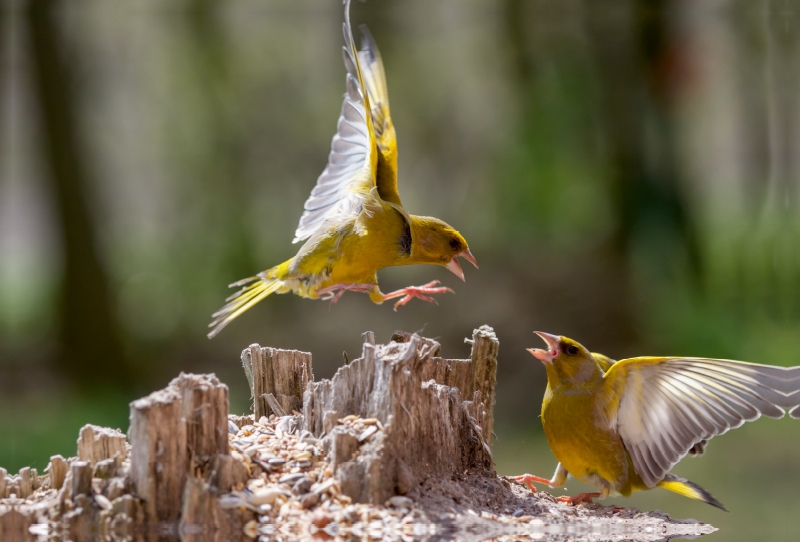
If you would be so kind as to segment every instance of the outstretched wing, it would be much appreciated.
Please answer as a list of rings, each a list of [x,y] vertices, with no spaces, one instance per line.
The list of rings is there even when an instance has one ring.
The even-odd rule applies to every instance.
[[[343,26],[345,45],[343,49],[344,62],[347,70],[346,85],[347,90],[345,94],[336,134],[333,138],[327,165],[320,176],[306,203],[293,242],[298,242],[308,238],[328,219],[337,216],[350,216],[361,211],[364,198],[375,185],[378,154],[372,118],[369,98],[352,33],[349,15],[350,0],[345,1],[345,22]]]
[[[396,135],[390,113],[388,93],[385,74],[382,59],[375,41],[365,25],[359,27],[362,35],[361,48],[358,53],[369,100],[371,107],[371,114],[377,145],[379,151],[376,181],[378,192],[382,199],[402,206],[397,186],[397,144]]]
[[[617,362],[605,374],[605,383],[608,391],[621,398],[615,413],[610,413],[611,425],[621,437],[637,471],[649,488],[662,480],[675,464],[699,443],[762,416],[781,418],[785,409],[797,406],[800,394],[794,392],[800,388],[800,367],[787,368],[726,360],[698,358],[634,358]]]

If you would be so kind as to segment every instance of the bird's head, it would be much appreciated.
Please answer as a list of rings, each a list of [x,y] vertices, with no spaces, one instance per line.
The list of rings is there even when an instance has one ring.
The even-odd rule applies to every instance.
[[[461,257],[478,267],[476,260],[470,251],[467,243],[463,236],[456,230],[443,221],[436,218],[412,216],[413,241],[410,261],[414,263],[424,263],[440,265],[446,267],[463,281],[464,277],[463,271],[457,258]]]
[[[589,351],[578,342],[563,336],[559,336],[543,332],[534,332],[547,343],[548,349],[532,348],[528,350],[531,354],[542,362],[545,366],[551,385],[566,381],[583,381],[602,373],[600,366]]]

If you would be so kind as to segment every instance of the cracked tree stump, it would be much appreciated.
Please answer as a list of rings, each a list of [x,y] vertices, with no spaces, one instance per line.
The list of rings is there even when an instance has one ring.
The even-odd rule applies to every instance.
[[[408,493],[423,480],[433,476],[446,477],[478,469],[491,471],[490,425],[497,361],[498,342],[491,328],[484,326],[473,334],[473,354],[469,360],[448,360],[437,357],[441,346],[435,341],[397,332],[389,344],[375,345],[368,334],[361,357],[339,369],[333,379],[312,383],[307,387],[304,403],[305,428],[318,437],[322,437],[331,451],[334,471],[344,493],[356,501],[382,504],[391,497]],[[376,420],[375,429],[369,429],[358,435],[350,434],[348,428],[337,424],[350,415]],[[463,386],[466,393],[461,392],[457,385]]]
[[[294,350],[285,350],[267,347],[261,347],[257,344],[253,344],[242,352],[241,359],[251,390],[255,420],[274,413],[279,416],[290,414],[294,411],[301,411],[303,407],[303,394],[307,384],[313,380],[313,373],[311,363],[311,354]]]
[[[484,325],[473,331],[473,338],[464,341],[473,346],[469,360],[452,360],[439,358],[440,346],[435,340],[418,337],[431,351],[430,356],[421,367],[421,379],[425,381],[433,379],[439,384],[459,389],[463,397],[468,398],[473,396],[476,391],[481,392],[486,414],[478,421],[483,430],[484,439],[490,446],[493,435],[493,410],[495,402],[495,390],[499,342],[491,326]],[[413,334],[396,330],[392,337],[393,342],[408,342]]]
[[[229,405],[228,388],[213,375],[198,375],[181,373],[178,377],[170,382],[169,386],[177,389],[181,398],[181,416],[186,427],[186,439],[187,461],[190,465],[205,465],[214,456],[228,454],[228,409]]]
[[[130,479],[137,494],[144,500],[146,518],[163,522],[176,521],[181,515],[182,500],[187,477],[191,475],[214,477],[216,469],[231,471],[228,440],[228,388],[213,375],[182,374],[164,389],[131,403],[131,424],[129,434],[131,444]],[[221,482],[222,486],[237,482],[235,475],[227,475]],[[230,486],[221,489],[230,490]]]
[[[40,487],[40,483],[37,470],[29,467],[22,467],[16,475],[9,475],[5,469],[0,468],[0,499],[13,496],[24,499],[28,497],[35,490]]]
[[[56,455],[51,457],[47,470],[49,473],[49,480],[50,488],[58,490],[63,486],[68,467],[67,463],[61,455]]]
[[[186,476],[186,429],[181,416],[181,398],[176,389],[167,388],[155,392],[144,398],[131,402],[131,408],[129,437],[131,441],[131,464],[130,477],[136,493],[144,500],[147,519],[163,522],[174,521],[179,517],[181,499]]]
[[[257,539],[309,539],[335,520],[340,534],[360,536],[377,524],[409,534],[406,518],[451,527],[464,519],[481,521],[482,535],[464,531],[456,539],[484,539],[486,533],[509,534],[515,520],[574,516],[576,523],[604,522],[622,529],[627,539],[633,526],[644,532],[682,527],[681,533],[698,534],[711,531],[628,510],[624,519],[614,507],[570,507],[545,494],[532,495],[496,477],[491,458],[492,418],[499,343],[492,329],[486,326],[473,331],[471,358],[463,360],[442,359],[438,342],[398,331],[388,344],[375,344],[374,333],[365,333],[362,357],[340,368],[332,379],[313,382],[310,354],[251,345],[242,356],[252,387],[255,416],[228,416],[228,388],[213,375],[180,374],[165,388],[131,403],[129,443],[119,431],[88,425],[81,430],[77,457],[53,456],[44,477],[26,466],[13,476],[0,468],[0,540],[33,542],[36,536],[62,535],[77,542],[101,539],[143,542],[179,536],[182,540],[223,542]]]
[[[127,454],[127,443],[125,435],[118,430],[101,427],[95,425],[87,424],[80,431],[78,442],[78,458],[82,461],[86,461],[93,465],[98,462],[108,459],[119,457],[121,461]]]

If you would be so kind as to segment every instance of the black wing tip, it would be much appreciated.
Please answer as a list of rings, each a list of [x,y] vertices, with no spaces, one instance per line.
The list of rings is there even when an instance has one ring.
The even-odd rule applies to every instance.
[[[730,513],[730,511],[719,501],[712,495],[695,484],[690,484],[692,485],[700,491],[701,491],[704,497],[703,502],[713,506],[726,512]]]
[[[669,482],[678,482],[687,486],[693,491],[692,498],[699,500],[722,510],[726,512],[730,512],[724,505],[705,489],[693,482],[673,474],[669,474],[665,476],[664,481]]]

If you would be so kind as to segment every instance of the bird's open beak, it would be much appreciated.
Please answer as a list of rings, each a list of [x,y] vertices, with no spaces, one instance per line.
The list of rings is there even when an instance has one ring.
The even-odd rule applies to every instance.
[[[528,350],[532,355],[544,363],[552,363],[553,361],[560,353],[559,345],[560,341],[560,337],[558,336],[543,332],[534,332],[542,338],[547,344],[549,348],[548,350],[536,349],[532,348]]]
[[[457,258],[462,257],[471,263],[477,268],[478,268],[477,262],[475,258],[467,248],[465,250],[457,254],[447,263],[445,267],[453,273],[463,281],[465,281],[464,273]]]
[[[456,256],[458,256],[462,257],[466,260],[470,262],[476,269],[478,269],[478,265],[476,260],[468,248],[463,251]]]

